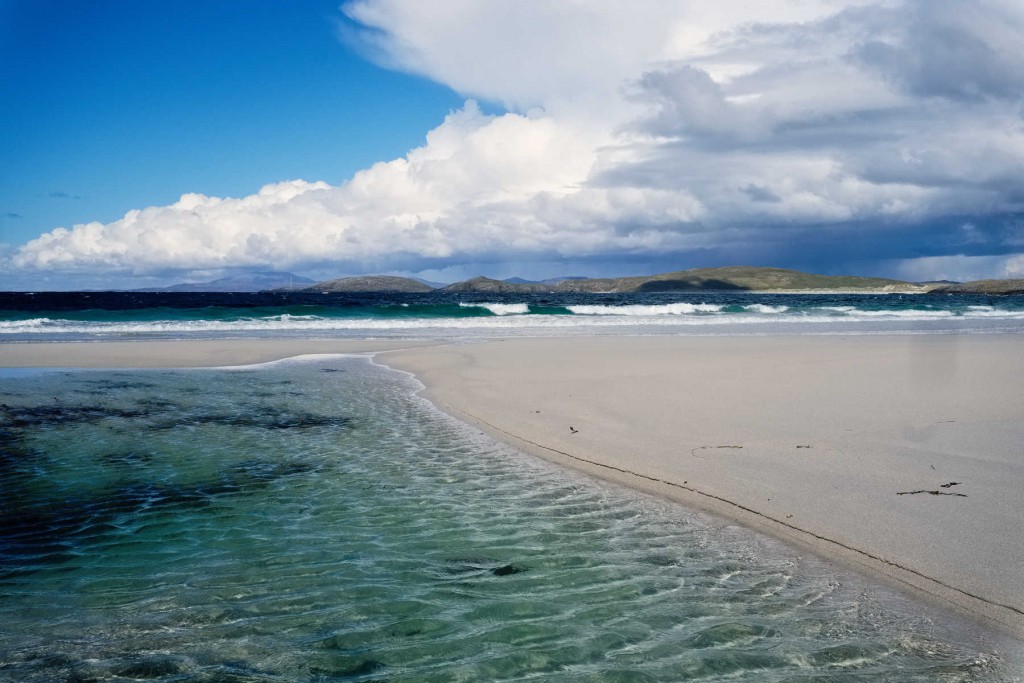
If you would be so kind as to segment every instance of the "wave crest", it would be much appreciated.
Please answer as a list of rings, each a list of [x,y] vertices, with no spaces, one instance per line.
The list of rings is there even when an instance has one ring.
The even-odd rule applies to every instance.
[[[686,315],[698,313],[717,313],[722,311],[723,305],[711,304],[672,303],[657,305],[646,305],[638,304],[617,306],[601,305],[570,305],[565,307],[575,315],[608,315],[631,316]]]
[[[524,303],[513,303],[509,304],[503,303],[472,303],[460,302],[459,306],[465,308],[483,308],[498,316],[513,315],[529,314],[529,305]]]

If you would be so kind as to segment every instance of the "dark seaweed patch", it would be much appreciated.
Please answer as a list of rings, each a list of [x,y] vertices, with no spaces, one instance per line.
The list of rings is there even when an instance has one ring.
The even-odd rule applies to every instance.
[[[196,683],[270,683],[282,680],[279,675],[262,672],[243,663],[235,662],[226,662],[217,670],[199,673],[189,677],[188,681]]]
[[[265,489],[279,479],[316,471],[316,466],[306,462],[275,462],[252,460],[231,466],[217,478],[190,485],[172,485],[152,483],[125,484],[93,497],[45,503],[25,504],[15,496],[6,497],[0,504],[0,578],[8,578],[41,566],[63,563],[75,556],[78,545],[119,530],[115,522],[119,517],[158,512],[177,508],[200,509],[225,496]]]
[[[527,570],[518,564],[509,564],[499,565],[497,561],[489,558],[472,557],[449,560],[440,570],[440,574],[457,577],[466,577],[490,574],[499,577],[517,574]]]
[[[170,658],[154,657],[123,664],[114,668],[113,673],[118,676],[137,679],[151,679],[183,673],[185,670],[182,664]]]
[[[135,401],[137,405],[152,409],[169,409],[178,406],[176,402],[170,400],[157,398],[145,398]]]
[[[97,389],[106,391],[113,390],[142,389],[148,389],[156,387],[157,385],[145,382],[132,380],[105,380],[92,380],[84,381],[83,384],[89,385]]]
[[[492,569],[491,573],[496,576],[507,576],[522,573],[526,569],[513,564],[509,564]]]
[[[313,673],[326,675],[333,679],[338,679],[342,680],[349,679],[358,678],[379,672],[387,666],[384,663],[376,660],[367,659],[353,665],[353,666],[335,670],[329,670],[316,667],[310,668]]]
[[[180,419],[164,421],[155,425],[155,429],[172,429],[183,426],[215,425],[245,428],[254,428],[272,430],[330,427],[341,428],[350,427],[352,422],[350,418],[305,412],[294,412],[258,407],[249,412],[239,413],[193,413],[182,416]]]
[[[71,405],[57,402],[48,405],[26,406],[0,406],[0,418],[6,427],[20,429],[34,427],[97,422],[104,419],[112,418],[131,419],[149,416],[149,411],[90,405]]]

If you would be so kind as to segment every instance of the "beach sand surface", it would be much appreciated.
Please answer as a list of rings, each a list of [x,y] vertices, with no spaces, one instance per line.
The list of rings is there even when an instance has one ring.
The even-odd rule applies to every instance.
[[[444,410],[521,449],[592,474],[715,512],[861,569],[1023,638],[1024,634],[1024,378],[1024,338],[1013,335],[904,335],[898,336],[708,337],[607,337],[498,340],[383,353],[377,361],[414,374],[427,386],[426,395]]]

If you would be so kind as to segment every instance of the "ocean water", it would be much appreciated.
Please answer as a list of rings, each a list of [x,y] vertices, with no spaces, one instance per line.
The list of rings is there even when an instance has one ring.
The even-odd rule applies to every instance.
[[[542,336],[576,334],[830,334],[1024,332],[1024,296],[857,294],[770,294],[743,292],[699,292],[695,293],[495,295],[430,293],[357,295],[292,293],[238,294],[134,293],[101,292],[83,293],[42,292],[38,293],[0,293],[0,342],[110,339],[252,337],[449,337]]]
[[[298,681],[922,681],[1012,681],[1022,676],[1009,644],[980,629],[742,528],[561,469],[517,452],[442,414],[416,395],[416,381],[359,357],[318,357],[236,369],[133,371],[9,371],[0,378],[0,681],[177,681],[223,683]]]

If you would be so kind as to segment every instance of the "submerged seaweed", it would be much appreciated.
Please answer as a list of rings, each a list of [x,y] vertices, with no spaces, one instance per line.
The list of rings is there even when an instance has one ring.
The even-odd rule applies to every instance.
[[[316,471],[319,466],[306,462],[283,462],[252,460],[231,466],[216,478],[187,485],[177,485],[148,482],[124,484],[86,497],[55,501],[34,501],[15,490],[14,482],[7,478],[0,489],[10,493],[0,505],[0,578],[21,574],[41,566],[64,562],[75,556],[82,544],[111,533],[119,533],[121,529],[117,522],[120,518],[165,512],[177,508],[201,509],[228,495],[249,493],[264,489],[280,479]]]
[[[310,412],[290,411],[265,407],[252,406],[244,412],[195,412],[171,419],[165,420],[154,425],[155,429],[174,429],[186,426],[213,425],[243,428],[253,428],[270,430],[301,429],[323,427],[345,428],[351,426],[351,419],[343,416],[324,415]]]
[[[145,417],[151,414],[146,410],[121,408],[115,406],[91,404],[87,405],[78,405],[66,404],[55,398],[53,403],[48,405],[18,406],[0,405],[0,420],[10,428],[21,429],[35,427],[64,425],[78,423],[91,423],[110,418],[131,419]]]

